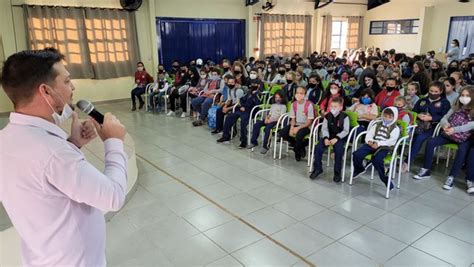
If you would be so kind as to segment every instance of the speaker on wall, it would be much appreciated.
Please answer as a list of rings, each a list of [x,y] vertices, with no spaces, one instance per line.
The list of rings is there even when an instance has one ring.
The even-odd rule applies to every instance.
[[[138,10],[141,6],[143,2],[143,0],[120,0],[120,3],[123,9],[129,11],[134,11]]]

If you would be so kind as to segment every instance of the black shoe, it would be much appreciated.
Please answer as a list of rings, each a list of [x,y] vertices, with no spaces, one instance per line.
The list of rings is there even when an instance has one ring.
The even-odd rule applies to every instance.
[[[131,111],[136,111],[136,106],[132,106]]]
[[[194,127],[202,126],[203,125],[203,121],[199,119],[200,120],[197,120],[192,123]]]
[[[247,146],[247,144],[245,143],[241,143],[239,146],[240,149],[245,149]]]
[[[341,181],[342,180],[340,175],[339,174],[335,174],[333,178],[333,181],[336,183],[340,183]]]
[[[227,141],[227,143],[231,140],[228,138],[223,137],[219,139],[218,138],[217,143],[226,143]]]
[[[366,172],[366,170],[364,169],[360,171],[354,170],[353,177],[353,179],[357,179],[358,178]]]
[[[307,153],[305,148],[302,152],[301,157],[302,158],[306,158]]]
[[[319,175],[323,173],[323,171],[321,170],[315,170],[311,173],[310,178],[312,180],[316,179]]]
[[[216,130],[214,130],[210,133],[213,135],[220,133],[222,131]]]
[[[142,109],[144,105],[144,102],[143,102],[139,104],[139,109]]]
[[[300,162],[302,158],[301,159],[301,155],[297,154],[295,154],[295,158],[297,162]]]

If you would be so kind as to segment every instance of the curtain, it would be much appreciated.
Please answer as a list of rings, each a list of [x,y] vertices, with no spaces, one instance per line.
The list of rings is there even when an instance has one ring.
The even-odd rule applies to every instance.
[[[355,16],[351,16],[347,17],[348,21],[348,25],[346,49],[357,49],[362,47],[363,27],[363,17]]]
[[[135,24],[135,13],[126,11],[110,9],[105,9],[85,8],[85,26],[87,34],[88,44],[92,65],[97,79],[103,79],[127,76],[134,72],[136,64],[139,61],[137,36]]]
[[[304,57],[310,54],[311,47],[312,17],[305,15],[289,15],[267,14],[262,14],[260,20],[260,54],[262,58],[266,56],[275,55],[281,55],[285,57],[292,56],[297,53]]]
[[[76,78],[93,78],[94,75],[90,60],[86,34],[84,28],[84,15],[82,10],[78,8],[46,7],[34,6],[28,6],[24,5],[23,9],[25,13],[26,20],[28,44],[30,49],[35,50],[43,49],[47,47],[53,47],[57,49],[65,55],[67,67],[70,73]]]
[[[29,49],[35,50],[53,46],[65,55],[67,67],[73,78],[79,79],[83,78],[106,79],[133,75],[135,69],[135,65],[139,57],[135,18],[135,13],[114,9],[104,9],[61,7],[27,6],[23,6],[25,16]]]
[[[331,50],[332,27],[332,16],[330,15],[325,15],[323,18],[322,31],[322,35],[321,48],[320,53],[327,52],[329,53]]]
[[[469,54],[474,53],[474,16],[465,16],[461,17],[451,17],[449,36],[448,34],[447,52],[450,48],[449,45],[453,39],[457,39],[460,44],[460,59],[468,58]]]

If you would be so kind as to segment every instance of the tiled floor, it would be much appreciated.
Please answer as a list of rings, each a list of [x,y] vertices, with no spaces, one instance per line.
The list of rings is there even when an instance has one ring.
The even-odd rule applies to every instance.
[[[135,140],[137,155],[147,160],[139,160],[139,187],[133,198],[108,224],[107,258],[109,266],[308,266],[305,262],[276,243],[282,244],[293,252],[318,266],[470,266],[474,261],[474,197],[467,195],[461,180],[452,191],[441,190],[447,170],[440,164],[430,180],[416,181],[405,175],[399,190],[395,189],[388,200],[384,198],[385,189],[377,177],[372,182],[367,175],[353,184],[333,184],[331,166],[321,179],[313,182],[308,179],[307,168],[304,162],[297,163],[291,156],[274,161],[270,154],[263,156],[259,153],[236,149],[237,145],[218,145],[205,127],[192,128],[190,120],[142,112],[128,112],[128,102],[99,105],[98,110],[111,111],[119,117]],[[145,161],[150,162],[189,185],[223,208],[219,207]],[[272,238],[268,238],[246,224],[246,222]]]

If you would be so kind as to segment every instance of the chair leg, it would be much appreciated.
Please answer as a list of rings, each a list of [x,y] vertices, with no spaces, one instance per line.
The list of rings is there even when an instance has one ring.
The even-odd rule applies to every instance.
[[[451,149],[448,148],[448,151],[446,163],[446,168],[448,168],[449,164],[450,157],[450,153]]]
[[[331,166],[330,165],[330,161],[331,151],[331,146],[329,146],[327,151],[328,151],[327,163],[327,167]]]
[[[369,179],[373,180],[374,178],[374,167],[372,164],[371,171],[371,178]]]
[[[279,154],[279,160],[281,160],[282,151],[282,147],[284,144],[283,143],[283,139],[282,137],[280,141]]]

